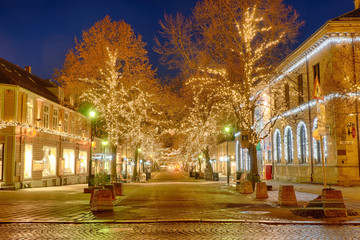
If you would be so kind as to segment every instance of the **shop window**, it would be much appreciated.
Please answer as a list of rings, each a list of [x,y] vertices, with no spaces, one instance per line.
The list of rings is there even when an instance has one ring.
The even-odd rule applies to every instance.
[[[87,173],[87,152],[85,151],[79,151],[79,162],[78,166],[79,168],[78,172],[81,173]]]
[[[274,133],[274,159],[276,163],[281,163],[281,135],[279,129],[276,129]]]
[[[0,181],[3,181],[3,170],[4,168],[3,169],[4,158],[3,160],[4,152],[4,144],[2,144],[4,143],[0,144]]]
[[[293,162],[293,136],[292,131],[290,126],[285,127],[284,142],[285,150],[284,148],[285,154],[285,158],[288,164]]]
[[[49,128],[49,106],[45,105],[44,106],[43,114],[44,126],[43,124],[44,128]]]
[[[302,164],[307,162],[308,154],[308,143],[307,130],[306,126],[304,122],[300,122],[298,125],[297,130],[297,148],[299,163]]]
[[[322,158],[320,141],[319,141],[314,138],[313,139],[313,155],[316,164],[321,164]],[[325,162],[326,164],[327,154],[327,140],[326,136],[323,136],[323,147]],[[316,117],[314,120],[313,127],[313,132],[318,126],[318,120]]]
[[[75,164],[75,155],[74,150],[68,149],[64,149],[63,154],[64,162],[63,167],[63,171],[65,175],[68,174],[74,174]]]
[[[33,99],[28,98],[27,103],[26,121],[29,124],[33,124],[33,105],[34,107]]]
[[[43,152],[44,150],[43,165],[43,175],[44,177],[51,176],[55,176],[56,174],[56,155],[57,151],[55,147],[44,147]]]
[[[25,147],[25,151],[24,168],[24,179],[28,179],[32,177],[33,154],[33,146],[28,144],[26,144]]]

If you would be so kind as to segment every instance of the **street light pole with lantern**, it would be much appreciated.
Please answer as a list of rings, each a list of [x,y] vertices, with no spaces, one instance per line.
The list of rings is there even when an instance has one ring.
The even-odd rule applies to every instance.
[[[227,183],[229,186],[230,172],[231,168],[230,165],[229,152],[228,154],[229,142],[228,144],[229,140],[229,135],[231,131],[231,128],[229,127],[225,127],[224,130],[226,133],[227,149]]]
[[[93,127],[94,117],[96,116],[96,112],[94,111],[90,111],[89,115],[91,120],[90,138],[90,151],[89,168],[88,185],[89,188],[92,184],[92,163],[93,145],[94,138]]]

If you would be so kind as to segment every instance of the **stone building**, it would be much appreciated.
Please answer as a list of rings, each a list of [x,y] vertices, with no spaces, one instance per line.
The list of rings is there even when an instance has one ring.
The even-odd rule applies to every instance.
[[[44,80],[32,74],[30,66],[23,69],[5,60],[0,58],[0,184],[2,188],[9,187],[21,188],[26,187],[38,187],[82,183],[86,183],[88,173],[90,121],[86,117],[62,104],[63,100],[62,89],[49,80]]]
[[[279,112],[272,111],[271,120],[277,122],[271,130],[270,150],[263,148],[269,144],[262,144],[263,161],[270,162],[273,168],[273,178],[297,182],[306,182],[323,183],[322,157],[324,157],[326,178],[329,184],[349,185],[360,184],[360,156],[358,106],[360,75],[360,16],[359,1],[355,1],[356,6],[355,10],[328,21],[284,60],[280,66],[280,73],[275,76],[262,94],[271,98],[272,109],[283,109]],[[318,81],[324,98],[318,102],[315,98],[316,94],[314,88],[316,80]],[[323,136],[323,153],[321,149],[321,142],[314,138],[316,128]]]

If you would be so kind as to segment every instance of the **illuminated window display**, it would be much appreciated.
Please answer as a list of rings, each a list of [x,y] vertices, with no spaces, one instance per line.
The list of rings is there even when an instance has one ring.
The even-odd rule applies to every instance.
[[[4,144],[0,144],[0,181],[4,180],[3,179],[3,154]]]
[[[43,176],[55,176],[56,174],[56,148],[54,147],[44,147],[43,152],[44,150],[43,167]]]
[[[74,174],[75,164],[75,157],[74,150],[68,149],[64,149],[63,155],[64,161],[64,174]]]
[[[87,152],[85,151],[79,151],[79,173],[87,173]]]
[[[24,169],[24,178],[27,179],[31,178],[32,176],[32,169],[33,151],[33,146],[31,145],[26,144],[25,147],[25,152]]]

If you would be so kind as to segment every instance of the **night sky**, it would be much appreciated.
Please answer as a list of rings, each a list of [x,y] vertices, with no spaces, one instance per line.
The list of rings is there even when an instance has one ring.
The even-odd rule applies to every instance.
[[[108,15],[114,20],[121,19],[130,24],[135,31],[143,36],[143,40],[147,43],[151,64],[158,69],[159,77],[167,73],[166,68],[159,65],[159,56],[153,52],[154,37],[160,29],[159,20],[163,18],[164,12],[171,13],[181,12],[189,15],[197,0],[85,0],[81,1],[73,0],[0,0],[0,57],[21,67],[29,64],[32,68],[32,73],[43,78],[52,78],[53,70],[62,66],[67,51],[74,46],[74,37],[80,38],[83,30],[87,30],[96,22]],[[285,0],[286,3],[292,5],[300,14],[300,18],[306,22],[305,26],[301,28],[301,34],[298,40],[298,45],[305,40],[328,20],[336,17],[354,9],[353,0]]]

